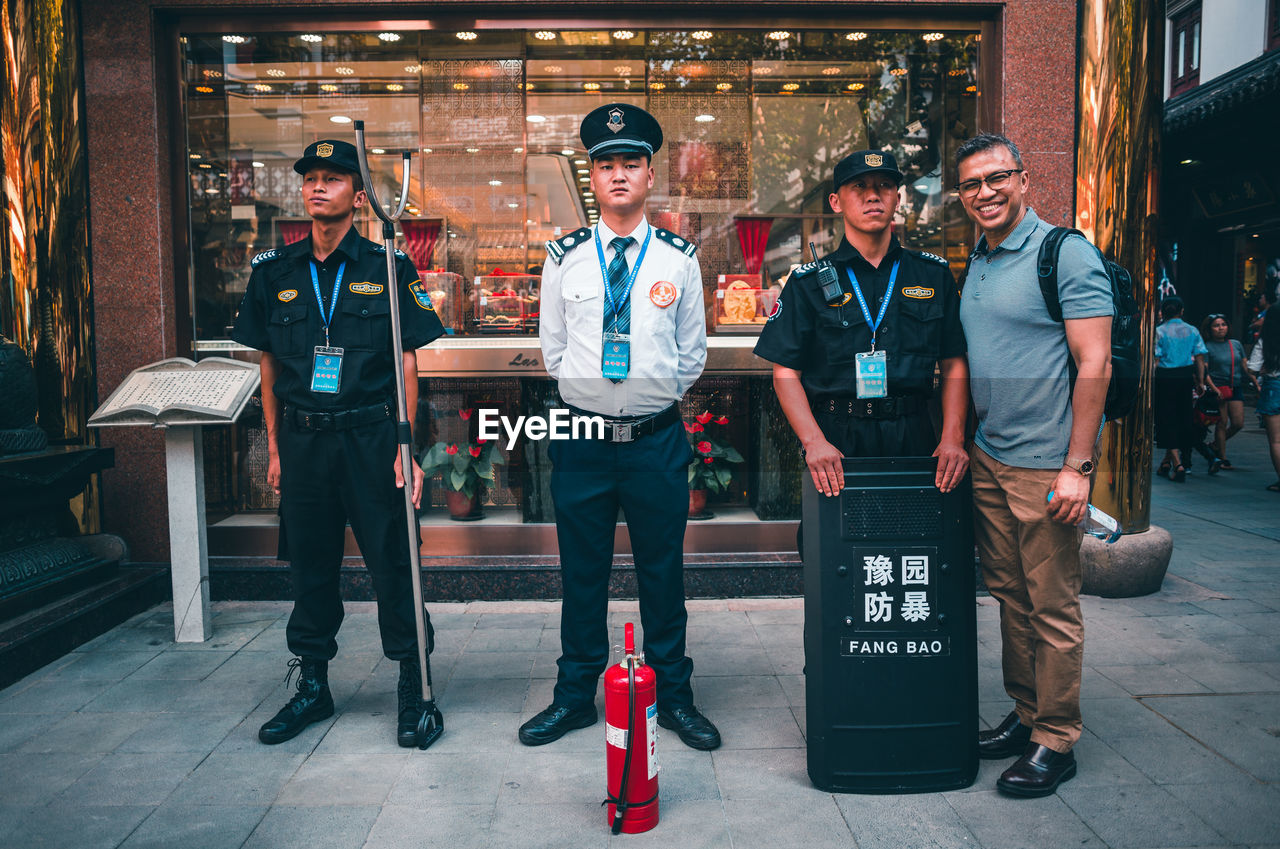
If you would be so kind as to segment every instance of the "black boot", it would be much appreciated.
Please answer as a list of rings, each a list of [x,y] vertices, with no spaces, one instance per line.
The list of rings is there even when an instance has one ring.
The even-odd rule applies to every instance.
[[[295,737],[309,725],[331,717],[334,712],[334,705],[327,681],[327,660],[295,658],[289,662],[289,672],[286,678],[286,684],[294,673],[298,672],[297,692],[277,714],[260,728],[259,737],[261,742],[272,745],[282,743]]]
[[[423,701],[421,697],[421,667],[417,657],[400,661],[400,672],[397,690],[398,698],[398,711],[397,742],[400,747],[411,748],[417,745],[417,728],[423,712]]]

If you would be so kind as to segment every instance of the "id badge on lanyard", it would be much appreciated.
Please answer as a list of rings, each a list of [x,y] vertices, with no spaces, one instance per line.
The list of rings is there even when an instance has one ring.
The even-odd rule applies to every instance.
[[[621,380],[626,378],[629,371],[630,347],[630,335],[609,332],[604,334],[602,364],[602,377],[613,380]]]
[[[882,398],[887,396],[887,358],[884,350],[864,352],[855,354],[855,387],[857,397],[861,399]]]
[[[324,346],[316,346],[314,352],[313,369],[310,388],[312,392],[323,393],[338,393],[340,385],[341,369],[344,349],[336,347]]]
[[[602,377],[619,383],[628,376],[630,361],[630,335],[616,332],[618,317],[623,306],[627,303],[645,257],[654,228],[649,227],[634,266],[629,273],[625,289],[620,298],[615,302],[614,293],[610,287],[603,249],[598,229],[594,233],[595,241],[607,306],[612,316],[611,330],[604,332],[602,342]]]
[[[876,333],[884,318],[895,287],[900,261],[895,261],[892,268],[886,292],[878,314],[873,322],[867,304],[852,268],[846,267],[853,290],[872,336],[871,350],[855,354],[855,389],[857,397],[861,399],[883,398],[888,396],[887,377],[887,353],[883,350],[876,350]]]
[[[312,392],[333,394],[339,392],[344,349],[330,346],[329,327],[336,307],[346,263],[341,264],[337,272],[329,310],[326,314],[320,292],[317,267],[314,261],[310,264],[314,293],[319,307],[325,334],[325,345],[314,347],[313,368],[310,387]]]

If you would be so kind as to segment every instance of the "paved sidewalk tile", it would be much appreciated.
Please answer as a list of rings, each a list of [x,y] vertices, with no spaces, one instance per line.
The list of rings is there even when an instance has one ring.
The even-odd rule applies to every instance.
[[[1146,849],[1150,847],[1202,846],[1221,842],[1223,837],[1187,808],[1183,802],[1161,787],[1081,787],[1072,781],[1060,786],[1057,795],[1112,849]]]
[[[30,811],[7,836],[6,845],[28,849],[114,849],[154,810],[149,806],[123,806],[59,805],[55,803]]]
[[[267,808],[250,806],[175,805],[167,803],[155,809],[122,845],[121,849],[224,849],[241,846],[266,814]]]
[[[977,846],[976,839],[949,803],[946,794],[933,794],[901,796],[855,795],[837,794],[835,800],[861,849],[959,849]]]
[[[322,801],[331,806],[381,806],[409,761],[409,751],[403,749],[395,753],[326,755],[315,753],[307,759],[283,788],[276,800],[277,805],[304,806]]]
[[[803,798],[787,799],[783,807],[751,801],[728,799],[724,804],[734,849],[811,849],[815,847],[850,847],[854,845],[854,839],[849,826],[830,794],[814,793]]]
[[[1016,799],[1005,796],[993,789],[970,793],[951,794],[947,799],[969,830],[985,849],[1073,849],[1080,847],[1102,847],[1106,845],[1057,795],[1034,800]]]
[[[306,847],[310,849],[348,849],[362,846],[380,812],[380,807],[375,805],[359,807],[338,807],[328,806],[306,807],[274,806],[269,810],[244,844],[243,849],[280,849],[284,847]]]

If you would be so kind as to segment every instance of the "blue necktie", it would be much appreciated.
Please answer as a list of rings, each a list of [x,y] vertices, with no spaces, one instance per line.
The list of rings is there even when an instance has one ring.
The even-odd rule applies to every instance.
[[[620,334],[628,334],[630,326],[630,308],[629,295],[626,291],[627,280],[629,271],[625,255],[626,249],[636,241],[629,237],[614,237],[609,244],[616,251],[607,269],[608,283],[612,297],[612,302],[617,311],[616,326],[613,331]],[[610,324],[606,323],[606,331],[610,330]]]

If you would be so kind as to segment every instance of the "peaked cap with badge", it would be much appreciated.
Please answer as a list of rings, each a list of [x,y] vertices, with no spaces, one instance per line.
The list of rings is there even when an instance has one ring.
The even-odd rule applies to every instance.
[[[300,159],[295,162],[293,167],[296,172],[304,175],[310,170],[317,167],[327,167],[355,174],[360,174],[358,153],[354,145],[343,140],[323,139],[309,144]]]
[[[652,158],[663,145],[663,133],[658,121],[649,113],[640,107],[624,103],[608,103],[593,110],[583,119],[580,129],[580,138],[591,159],[621,153],[640,153]]]
[[[854,179],[869,173],[882,173],[893,177],[899,185],[903,182],[904,176],[897,166],[896,161],[892,154],[879,150],[861,150],[846,156],[836,165],[833,174],[833,192],[837,192],[842,186]]]

